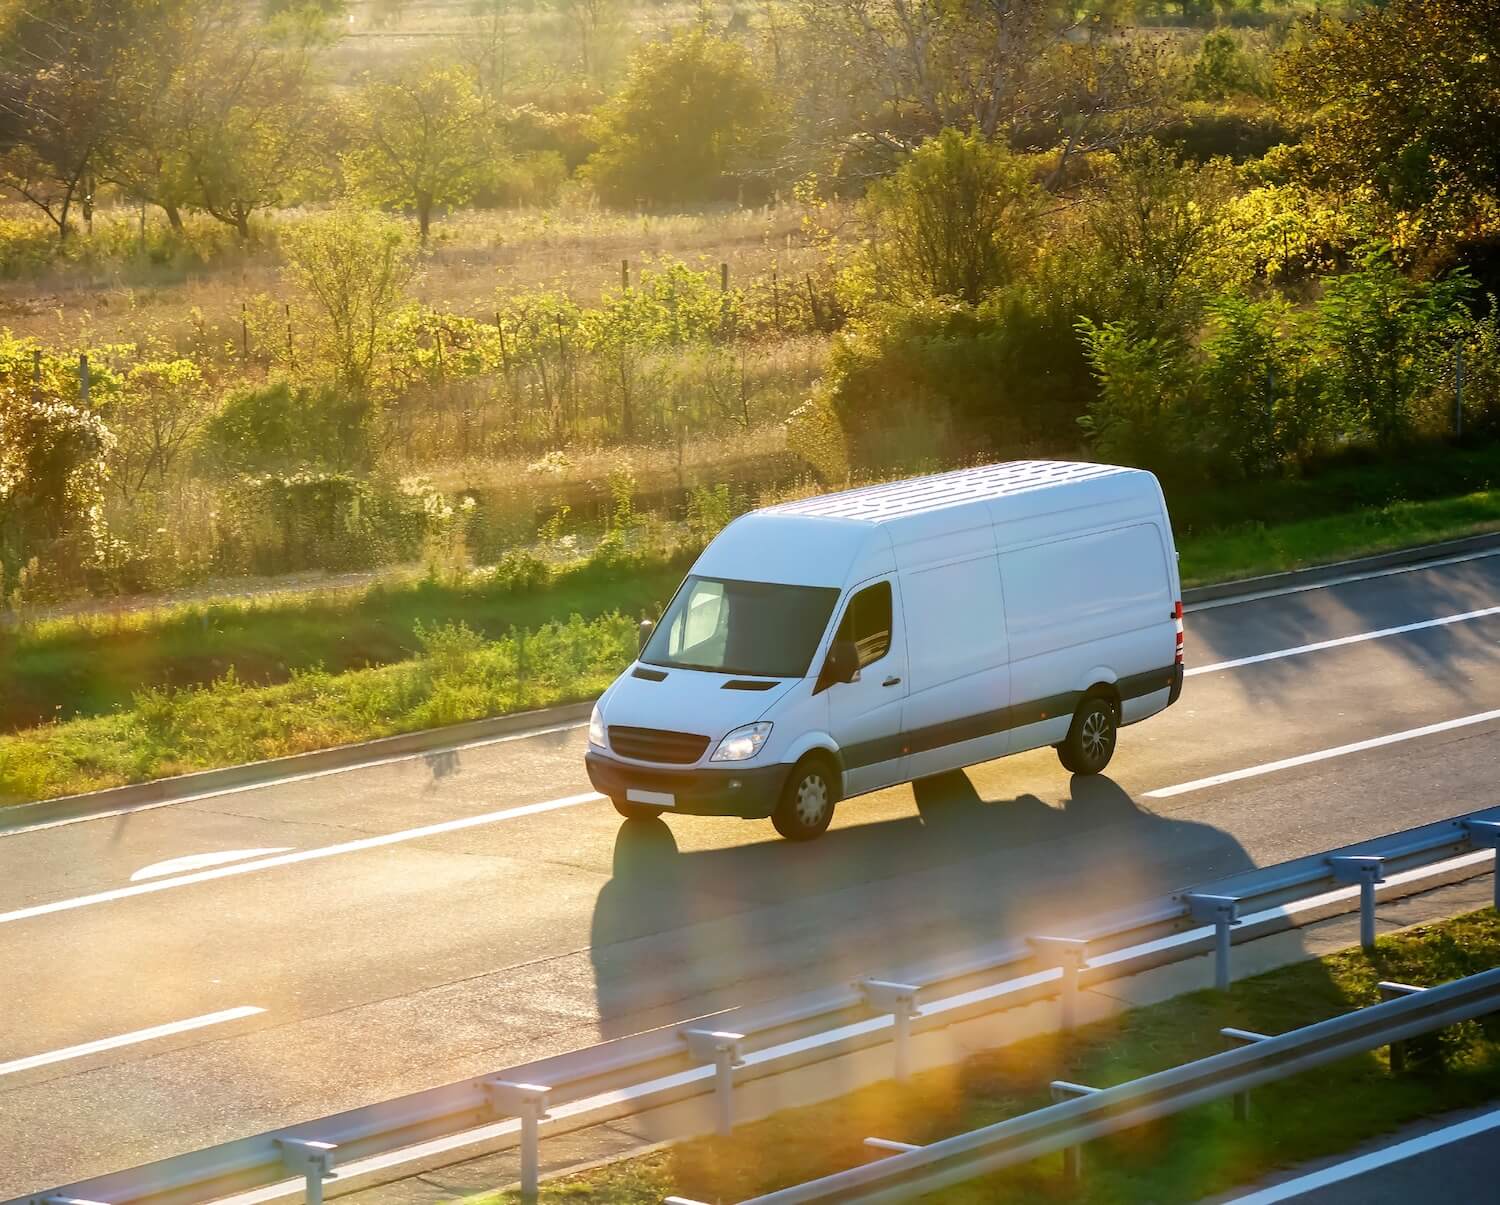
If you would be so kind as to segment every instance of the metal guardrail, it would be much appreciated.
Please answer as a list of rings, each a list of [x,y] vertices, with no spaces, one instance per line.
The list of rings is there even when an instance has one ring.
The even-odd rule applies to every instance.
[[[178,1156],[11,1200],[4,1205],[52,1205],[69,1200],[119,1205],[194,1205],[256,1190],[256,1200],[322,1196],[322,1180],[338,1165],[334,1191],[434,1167],[480,1151],[520,1143],[528,1181],[535,1175],[539,1134],[576,1130],[692,1097],[715,1093],[720,1131],[733,1125],[733,1086],[890,1042],[897,1075],[905,1075],[913,1035],[1034,1001],[1058,996],[1068,1025],[1078,989],[1217,950],[1216,982],[1228,984],[1231,945],[1374,903],[1379,883],[1389,897],[1488,872],[1490,849],[1500,845],[1500,806],[1201,885],[1061,933],[1003,942],[955,959],[773,1005],[729,1011]],[[1345,885],[1338,876],[1348,871],[1358,881]]]
[[[1059,1082],[1052,1085],[1057,1104],[921,1147],[880,1140],[876,1149],[897,1151],[880,1161],[760,1196],[742,1205],[808,1205],[837,1202],[903,1202],[1061,1150],[1070,1153],[1064,1174],[1078,1175],[1078,1148],[1087,1141],[1156,1120],[1217,1099],[1235,1097],[1238,1103],[1250,1089],[1330,1063],[1500,1010],[1500,968],[1427,989],[1381,984],[1397,998],[1276,1036],[1225,1030],[1225,1036],[1246,1045],[1113,1087],[1098,1089]],[[681,1198],[670,1198],[679,1205],[696,1205]]]

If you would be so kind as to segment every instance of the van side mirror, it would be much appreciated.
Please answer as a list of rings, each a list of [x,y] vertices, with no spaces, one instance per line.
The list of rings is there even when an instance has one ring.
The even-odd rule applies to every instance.
[[[643,653],[654,632],[655,624],[650,619],[642,619],[638,626],[638,653]]]
[[[844,640],[834,641],[830,649],[817,685],[816,693],[826,690],[830,685],[857,682],[860,676],[859,655],[855,642]]]

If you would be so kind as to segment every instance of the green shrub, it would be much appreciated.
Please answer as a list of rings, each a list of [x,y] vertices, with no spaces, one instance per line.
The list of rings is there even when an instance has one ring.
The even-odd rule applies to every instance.
[[[105,537],[101,514],[111,435],[96,412],[35,390],[0,383],[0,572],[4,580],[15,581],[33,559],[39,562],[28,569],[34,589],[42,572],[50,578],[67,573],[69,582],[94,560]]]
[[[686,203],[734,196],[734,187],[749,179],[748,170],[766,163],[779,140],[780,114],[776,100],[742,47],[699,28],[679,33],[666,42],[647,42],[634,57],[624,88],[600,110],[597,128],[599,148],[583,169],[608,202],[619,205]]]
[[[316,466],[336,472],[356,472],[368,469],[374,458],[371,408],[368,402],[331,387],[314,389],[281,381],[262,387],[233,392],[216,415],[206,423],[198,442],[198,452],[206,468],[226,475],[276,473]]]
[[[1327,403],[1346,431],[1367,433],[1383,449],[1389,450],[1413,437],[1427,425],[1420,405],[1430,398],[1451,358],[1449,348],[1469,318],[1460,301],[1472,284],[1462,273],[1443,280],[1420,281],[1398,271],[1385,248],[1367,249],[1359,269],[1327,280],[1317,311],[1317,330],[1327,367]]]
[[[545,589],[552,581],[553,573],[548,563],[524,550],[512,549],[503,554],[491,571],[491,579],[496,586],[513,593],[532,593]]]
[[[917,149],[895,174],[871,187],[864,207],[872,232],[865,254],[870,258],[877,295],[897,303],[944,297],[977,305],[995,289],[1011,283],[1033,256],[1044,194],[1031,180],[1031,168],[1001,144],[949,128]]]
[[[1195,369],[1182,345],[1168,338],[1135,336],[1122,322],[1097,326],[1084,318],[1079,325],[1101,386],[1099,396],[1079,421],[1089,436],[1093,449],[1103,460],[1147,468],[1168,479],[1203,469],[1187,439],[1195,396]]]
[[[309,569],[342,571],[366,569],[393,559],[392,553],[416,551],[402,546],[399,536],[418,526],[425,535],[425,522],[413,521],[421,503],[408,497],[383,495],[369,482],[344,473],[308,469],[286,474],[268,473],[241,478],[226,491],[222,528],[226,556],[256,573],[270,574]]]
[[[1266,476],[1299,463],[1326,444],[1330,433],[1323,395],[1323,378],[1307,326],[1284,301],[1252,302],[1239,295],[1225,295],[1211,306],[1211,321],[1203,346],[1207,359],[1202,378],[1207,424],[1205,436],[1216,447],[1218,461],[1233,465],[1241,476]]]

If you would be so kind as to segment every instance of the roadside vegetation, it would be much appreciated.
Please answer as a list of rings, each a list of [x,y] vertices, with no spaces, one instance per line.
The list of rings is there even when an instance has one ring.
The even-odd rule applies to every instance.
[[[697,551],[749,501],[741,493],[699,491],[686,521],[668,526],[644,521],[622,495],[604,537],[587,550],[549,530],[525,550],[512,550],[493,566],[441,568],[340,590],[313,590],[46,618],[44,611],[0,632],[0,732],[129,709],[142,689],[202,687],[231,672],[244,687],[270,686],[308,669],[333,674],[406,660],[420,652],[419,628],[461,623],[486,640],[537,628],[556,616],[656,616]],[[1212,491],[1168,491],[1185,585],[1227,580],[1500,528],[1500,444],[1470,449],[1430,449],[1393,464],[1343,466],[1309,478],[1244,483]]]
[[[298,671],[278,686],[249,688],[231,670],[207,686],[190,690],[154,689],[138,692],[128,710],[0,737],[0,806],[267,758],[578,700],[600,693],[635,651],[636,625],[613,614],[589,621],[576,616],[488,642],[461,623],[418,627],[419,656],[390,666],[333,674],[317,669]]]
[[[1425,0],[1315,8],[1296,0],[1043,0],[979,9],[837,0],[632,6],[623,0],[402,0],[42,2],[0,7],[0,732],[134,713],[140,692],[202,688],[231,672],[244,691],[404,662],[421,652],[416,627],[460,623],[491,641],[578,615],[636,614],[661,600],[679,563],[737,513],[783,497],[988,460],[1036,456],[1117,460],[1157,471],[1168,493],[1189,580],[1230,577],[1491,527],[1500,436],[1500,50],[1487,5]],[[361,582],[339,595],[304,588],[318,574]]]
[[[0,737],[0,807],[594,697],[631,661],[638,618],[658,615],[700,544],[693,541],[670,556],[633,557],[625,566],[587,561],[558,569],[532,557],[512,557],[492,575],[446,583],[431,578],[349,594],[279,598],[31,625],[14,643],[0,674],[3,722],[15,731]],[[1450,498],[1376,503],[1318,519],[1217,528],[1178,540],[1183,580],[1190,586],[1500,529],[1500,488]],[[1351,483],[1367,488],[1370,479],[1356,472]],[[568,613],[566,625],[544,619]]]
[[[554,1202],[653,1205],[671,1194],[699,1200],[741,1200],[869,1161],[862,1143],[868,1135],[922,1144],[1049,1105],[1053,1079],[1106,1087],[1223,1050],[1222,1026],[1276,1034],[1379,1001],[1380,979],[1430,986],[1493,968],[1500,956],[1500,922],[1489,909],[1380,939],[1373,953],[1353,950],[1237,982],[1228,998],[1207,990],[1132,1011],[1063,1035],[1047,1035],[976,1055],[957,1067],[916,1075],[907,1086],[886,1082],[842,1098],[739,1127],[731,1137],[686,1141],[664,1151],[543,1183],[541,1200]],[[1234,1121],[1228,1099],[1090,1143],[1084,1149],[1085,1174],[1079,1184],[1064,1188],[1061,1153],[941,1193],[944,1202],[1099,1203],[1200,1200],[1308,1160],[1334,1155],[1415,1119],[1490,1102],[1500,1088],[1500,1025],[1493,1018],[1464,1023],[1410,1044],[1408,1070],[1393,1075],[1384,1049],[1254,1090],[1248,1123]],[[495,1205],[520,1199],[513,1193],[468,1197],[467,1205]]]

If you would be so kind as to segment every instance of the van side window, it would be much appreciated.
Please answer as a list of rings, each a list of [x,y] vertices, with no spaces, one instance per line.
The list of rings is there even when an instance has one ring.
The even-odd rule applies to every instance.
[[[859,664],[862,668],[884,657],[890,649],[892,622],[892,593],[890,581],[883,581],[866,588],[852,597],[834,639],[854,642],[859,654]]]

